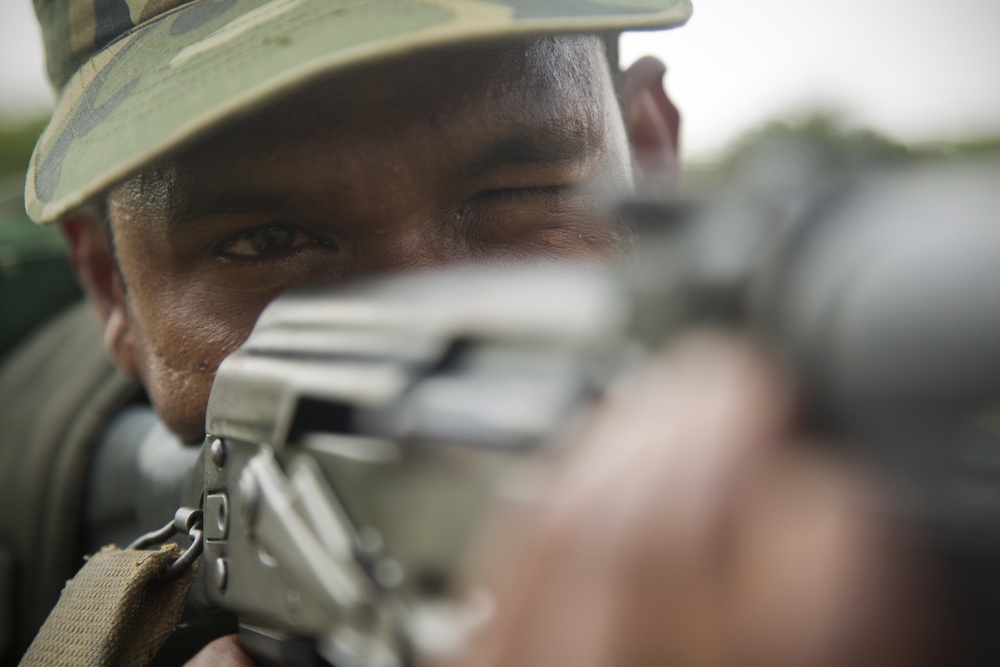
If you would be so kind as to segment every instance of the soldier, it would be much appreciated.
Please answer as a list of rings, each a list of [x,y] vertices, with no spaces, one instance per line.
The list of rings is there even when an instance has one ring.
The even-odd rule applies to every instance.
[[[637,180],[674,187],[678,115],[662,88],[663,66],[646,59],[623,74],[617,66],[617,33],[624,29],[673,27],[691,13],[687,0],[193,0],[36,0],[52,82],[60,92],[55,113],[32,158],[26,189],[27,211],[38,223],[62,225],[72,262],[100,326],[96,336],[82,308],[69,312],[13,356],[0,377],[5,467],[24,481],[3,484],[3,505],[21,508],[2,528],[21,585],[13,653],[22,651],[80,557],[80,535],[63,521],[80,511],[89,452],[125,404],[149,400],[168,429],[192,443],[203,439],[207,396],[219,362],[245,339],[264,305],[291,286],[322,278],[336,280],[448,264],[552,258],[603,265],[622,261],[634,243],[629,228],[595,212],[594,203],[634,188]],[[919,656],[899,633],[914,626],[894,585],[907,576],[885,566],[883,540],[857,483],[828,464],[786,454],[791,397],[780,374],[747,344],[707,334],[625,388],[593,417],[550,491],[551,511],[536,517],[496,557],[502,613],[462,664],[837,664],[863,659],[883,664],[912,664]],[[194,658],[198,664],[249,663],[225,637]],[[859,622],[859,610],[872,619],[894,618],[899,626]]]

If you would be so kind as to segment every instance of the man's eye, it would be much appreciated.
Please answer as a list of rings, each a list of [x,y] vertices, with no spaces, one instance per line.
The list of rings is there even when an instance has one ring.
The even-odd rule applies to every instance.
[[[315,238],[303,232],[295,226],[287,224],[268,224],[241,233],[229,239],[220,246],[220,252],[226,255],[242,257],[263,257],[277,255],[303,245],[318,242]]]
[[[500,202],[525,199],[538,196],[547,197],[556,196],[564,193],[568,188],[565,186],[546,186],[544,187],[532,187],[501,189],[490,190],[480,193],[478,197],[481,201]]]

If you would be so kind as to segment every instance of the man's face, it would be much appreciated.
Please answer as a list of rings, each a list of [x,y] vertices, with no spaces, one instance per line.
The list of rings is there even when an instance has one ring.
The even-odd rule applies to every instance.
[[[601,212],[600,203],[631,186],[630,152],[602,43],[595,38],[569,38],[514,45],[458,50],[364,68],[326,80],[243,119],[113,191],[109,211],[123,284],[130,359],[165,424],[184,438],[199,439],[203,434],[207,397],[220,360],[245,340],[263,307],[287,288],[317,279],[347,280],[371,274],[467,262],[500,263],[546,257],[600,264],[621,257],[629,247],[629,232]]]

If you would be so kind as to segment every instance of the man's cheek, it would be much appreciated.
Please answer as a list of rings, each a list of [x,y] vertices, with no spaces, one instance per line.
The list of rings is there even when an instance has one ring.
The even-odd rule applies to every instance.
[[[139,375],[160,417],[171,430],[184,438],[196,440],[203,436],[207,401],[217,369],[222,360],[248,337],[263,305],[254,304],[239,308],[217,308],[208,303],[198,301],[192,303],[177,299],[166,299],[163,304],[150,304],[132,313],[138,323],[138,345]]]
[[[200,441],[204,434],[206,407],[212,383],[213,375],[207,373],[201,374],[180,371],[163,362],[162,358],[151,358],[145,370],[143,381],[156,412],[166,427],[184,440],[193,441]]]
[[[631,232],[615,221],[610,221],[605,217],[575,219],[574,224],[557,227],[541,238],[538,248],[547,258],[562,259],[571,262],[600,268],[614,266],[628,259],[634,249],[634,241]]]

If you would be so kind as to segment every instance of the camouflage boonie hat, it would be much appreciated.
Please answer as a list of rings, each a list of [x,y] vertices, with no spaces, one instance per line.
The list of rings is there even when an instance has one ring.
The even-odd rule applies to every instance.
[[[27,212],[38,223],[50,223],[93,201],[98,195],[196,135],[231,116],[269,100],[318,75],[340,68],[431,46],[537,34],[600,32],[680,26],[692,12],[688,0],[34,0],[45,41],[49,76],[59,92],[56,110],[31,159],[25,193]]]

